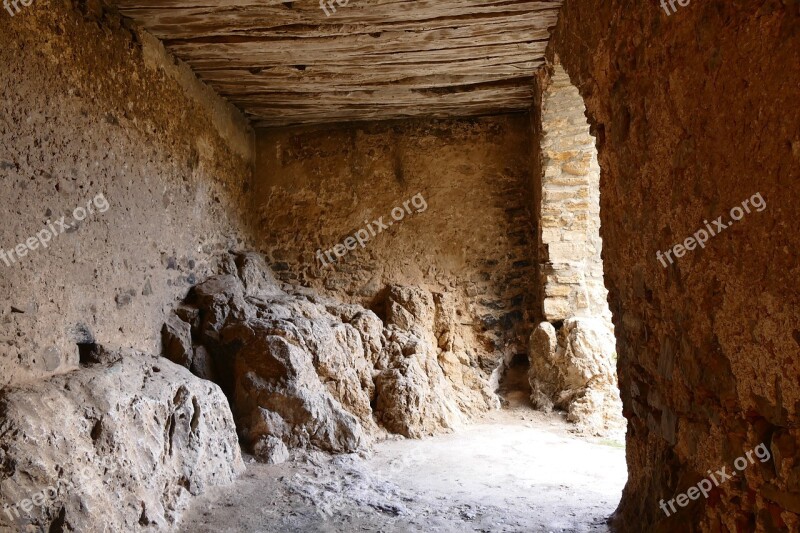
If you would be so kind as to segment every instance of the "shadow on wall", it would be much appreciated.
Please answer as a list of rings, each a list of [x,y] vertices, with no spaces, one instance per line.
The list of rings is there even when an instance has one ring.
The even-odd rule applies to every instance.
[[[565,1],[548,53],[551,60],[557,53],[583,97],[596,138],[603,175],[601,190],[605,274],[619,351],[620,390],[628,423],[627,443],[629,479],[615,522],[619,531],[795,531],[800,529],[800,498],[797,460],[800,358],[800,334],[793,335],[800,312],[798,253],[800,234],[794,229],[800,214],[800,123],[795,102],[800,81],[800,6],[797,2],[694,2],[669,15],[655,3]],[[742,220],[727,227],[705,243],[664,266],[656,254],[681,244],[715,218],[758,193],[769,207],[760,213],[755,208]],[[713,484],[708,498],[677,498],[763,443],[772,458],[753,462],[728,483]],[[659,505],[674,499],[678,506],[668,517]]]

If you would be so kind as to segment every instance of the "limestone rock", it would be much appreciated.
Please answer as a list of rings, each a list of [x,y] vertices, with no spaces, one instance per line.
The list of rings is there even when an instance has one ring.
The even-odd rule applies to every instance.
[[[488,388],[488,383],[479,377],[476,370],[469,366],[469,357],[463,352],[464,347],[455,333],[454,317],[445,311],[445,298],[440,295],[435,296],[422,288],[393,286],[389,290],[386,305],[387,322],[385,347],[378,364],[376,413],[381,423],[390,431],[414,438],[418,438],[460,425],[468,419],[466,413],[482,412],[498,406],[497,399]]]
[[[187,303],[191,304],[200,309],[200,321],[199,332],[203,340],[213,342],[218,339],[219,333],[231,314],[234,313],[239,319],[244,318],[243,314],[246,306],[245,299],[245,289],[241,281],[234,275],[223,275],[213,277],[194,287],[191,292]]]
[[[396,331],[389,339],[390,344],[387,349],[391,366],[379,374],[377,378],[378,397],[376,410],[380,421],[389,431],[411,438],[418,438],[435,433],[441,430],[456,427],[465,420],[450,396],[442,370],[437,365],[435,353],[432,354],[430,345],[425,343],[422,339]]]
[[[529,357],[530,361],[529,374],[529,380],[532,390],[531,400],[534,408],[548,412],[553,409],[553,398],[556,394],[559,381],[558,367],[556,366],[557,334],[553,325],[548,322],[542,322],[534,331],[531,336]]]
[[[361,307],[348,305],[324,298],[303,289],[286,292],[280,288],[260,255],[238,254],[231,262],[237,266],[235,273],[216,276],[194,287],[186,303],[196,307],[200,318],[195,337],[201,345],[194,347],[195,358],[193,370],[200,375],[217,379],[231,400],[240,436],[261,460],[272,463],[284,461],[289,448],[313,448],[336,453],[353,452],[369,446],[369,436],[377,427],[373,419],[371,403],[374,398],[373,361],[381,348],[382,324],[377,316]]]
[[[241,438],[262,461],[276,462],[284,461],[289,449],[308,448],[347,454],[367,447],[382,428],[414,438],[458,426],[468,416],[500,405],[466,347],[476,342],[464,340],[452,302],[446,297],[420,288],[393,286],[386,293],[386,326],[376,314],[360,306],[323,297],[306,288],[278,286],[264,261],[255,254],[239,254],[229,262],[237,267],[230,273],[213,277],[193,288],[180,312],[191,317],[185,306],[196,308],[198,321],[192,337],[200,344],[194,347],[193,371],[205,378],[213,377],[229,396]]]
[[[251,252],[246,252],[237,255],[234,260],[239,278],[242,282],[247,295],[253,297],[259,297],[266,298],[278,296],[283,294],[279,284],[268,267],[263,257],[259,254]]]
[[[164,356],[174,363],[189,369],[192,365],[193,354],[190,324],[184,321],[175,313],[168,318],[162,329],[162,347]]]
[[[214,362],[207,350],[204,346],[200,345],[194,347],[194,353],[191,366],[192,373],[203,379],[216,382],[217,380],[217,374],[215,369]]]
[[[618,431],[626,425],[621,415],[622,409],[617,383],[615,365],[616,355],[614,334],[607,322],[600,318],[573,318],[565,320],[558,333],[550,323],[541,323],[531,336],[529,357],[530,361],[529,379],[532,390],[531,400],[535,408],[547,411],[554,408],[566,411],[568,420],[576,424],[581,431],[598,435],[603,435]]]
[[[232,325],[223,332],[226,342],[242,345],[237,354],[234,373],[235,387],[234,404],[240,431],[249,443],[259,443],[265,437],[275,437],[292,447],[311,447],[335,453],[354,452],[368,445],[363,428],[355,416],[343,408],[320,381],[308,353],[284,337],[270,334],[270,323],[262,321],[254,321],[249,323]]]
[[[0,410],[3,414],[0,430],[0,492],[5,502],[20,503],[45,491],[47,497],[41,505],[12,508],[0,515],[0,530],[59,530],[95,532],[108,531],[162,531],[176,524],[191,498],[212,486],[228,484],[244,469],[233,421],[226,399],[217,385],[195,378],[189,371],[162,358],[132,352],[113,364],[91,366],[32,385],[5,390],[0,398]]]
[[[282,440],[271,435],[267,435],[259,439],[255,444],[253,448],[255,455],[268,464],[281,464],[290,458],[290,454],[289,450]]]

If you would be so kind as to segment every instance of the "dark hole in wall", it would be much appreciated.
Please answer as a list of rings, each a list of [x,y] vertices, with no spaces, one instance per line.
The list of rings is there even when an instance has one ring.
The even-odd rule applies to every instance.
[[[96,362],[99,350],[99,346],[95,343],[78,343],[79,359],[81,365],[90,365]]]
[[[61,507],[59,511],[58,515],[54,521],[49,525],[48,533],[61,533],[66,531],[65,524],[66,526],[66,511],[65,507]]]
[[[102,434],[102,422],[99,420],[95,422],[90,434],[92,440],[96,443]]]
[[[518,353],[514,355],[514,356],[511,362],[510,366],[528,366],[529,364],[528,355],[524,353]]]
[[[385,287],[381,289],[369,303],[367,307],[379,317],[384,324],[386,324],[388,314],[387,311],[387,303],[389,291],[389,287]]]
[[[79,359],[81,366],[88,366],[98,364],[111,364],[119,361],[122,357],[120,353],[106,350],[104,346],[93,342],[78,343]]]
[[[529,358],[527,353],[517,353],[512,358],[505,369],[499,384],[498,392],[505,404],[526,404],[531,394],[530,384],[528,378],[528,373],[530,366]]]

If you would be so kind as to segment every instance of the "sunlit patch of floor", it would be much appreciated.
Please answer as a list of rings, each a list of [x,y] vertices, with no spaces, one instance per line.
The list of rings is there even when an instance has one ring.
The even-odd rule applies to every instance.
[[[605,521],[617,506],[627,476],[622,441],[610,439],[588,439],[571,435],[568,425],[557,415],[548,416],[519,407],[492,413],[479,422],[450,434],[419,441],[397,440],[380,443],[369,457],[354,455],[332,457],[322,454],[310,454],[278,467],[249,463],[247,473],[233,486],[216,490],[194,502],[189,522],[183,525],[185,532],[341,532],[346,531],[405,532],[607,532]]]

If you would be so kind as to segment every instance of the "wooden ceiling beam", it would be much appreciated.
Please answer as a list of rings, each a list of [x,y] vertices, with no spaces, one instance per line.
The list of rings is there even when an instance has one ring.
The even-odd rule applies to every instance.
[[[531,105],[533,77],[543,62],[544,52],[560,8],[560,1],[507,0],[351,0],[327,18],[314,0],[279,1],[275,0],[110,0],[121,12],[164,41],[166,47],[195,70],[198,76],[243,110],[256,125],[270,125],[427,116],[465,116],[519,110]]]

